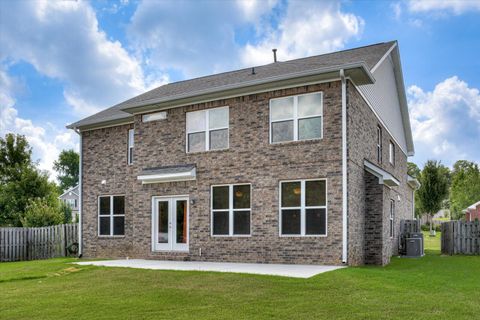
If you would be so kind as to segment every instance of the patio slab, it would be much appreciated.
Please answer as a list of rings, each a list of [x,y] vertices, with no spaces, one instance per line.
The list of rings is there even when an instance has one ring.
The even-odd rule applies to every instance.
[[[126,260],[115,260],[95,261],[75,262],[79,265],[90,265],[110,267],[124,267],[144,269],[161,270],[194,271],[227,272],[240,273],[281,276],[299,278],[309,278],[318,274],[343,268],[344,266],[307,265],[277,264],[236,263],[206,262],[180,261],[146,260],[142,259],[130,259]]]

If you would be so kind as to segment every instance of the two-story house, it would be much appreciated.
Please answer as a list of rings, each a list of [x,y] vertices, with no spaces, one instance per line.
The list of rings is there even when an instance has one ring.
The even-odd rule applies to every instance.
[[[70,207],[72,212],[71,215],[71,220],[75,222],[76,221],[78,221],[79,209],[79,186],[78,184],[68,189],[58,197],[58,199]]]
[[[328,264],[385,264],[398,251],[399,220],[413,217],[413,191],[416,185],[407,175],[407,157],[414,153],[410,124],[397,42],[387,42],[359,48],[228,72],[168,84],[147,92],[68,126],[79,133],[81,140],[81,192],[80,239],[81,251],[84,257],[120,257],[204,261]]]

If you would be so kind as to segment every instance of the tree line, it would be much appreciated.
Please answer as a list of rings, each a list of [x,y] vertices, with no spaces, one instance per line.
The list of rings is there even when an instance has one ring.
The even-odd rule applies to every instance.
[[[72,217],[71,208],[58,198],[65,190],[78,184],[79,155],[73,150],[66,150],[62,151],[57,161],[54,162],[54,170],[58,173],[57,177],[59,184],[49,180],[48,173],[39,169],[38,164],[32,160],[32,149],[24,136],[9,133],[0,138],[0,226],[19,227],[38,227],[71,222]]]
[[[453,219],[461,219],[465,216],[463,210],[474,203],[480,201],[480,169],[477,163],[464,160],[458,160],[451,169],[443,165],[438,161],[428,160],[421,171],[416,164],[408,162],[408,173],[419,181],[421,185],[415,196],[415,213],[418,218],[426,214],[431,217],[441,209],[449,209]]]

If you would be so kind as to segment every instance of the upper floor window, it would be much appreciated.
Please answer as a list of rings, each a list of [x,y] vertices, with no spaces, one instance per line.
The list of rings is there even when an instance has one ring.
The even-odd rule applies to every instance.
[[[134,129],[129,129],[128,132],[128,151],[127,160],[129,165],[131,165],[133,162],[133,158],[134,140]]]
[[[377,126],[377,146],[376,144],[377,150],[377,161],[378,163],[382,163],[382,128],[379,126]]]
[[[187,152],[196,152],[212,150],[227,149],[229,145],[229,107],[222,107],[220,108],[208,109],[199,111],[189,112],[186,115],[187,148]]]
[[[321,92],[271,99],[270,102],[270,142],[273,143],[291,141],[307,140],[312,139],[321,139],[323,136],[323,94]]]
[[[300,180],[296,181],[286,181],[280,183],[280,235],[309,236],[321,236],[327,234],[327,191],[326,180]]]
[[[125,213],[125,196],[100,196],[98,206],[98,232],[100,236],[113,236],[124,235]]]
[[[389,162],[393,165],[395,165],[395,146],[393,142],[391,141],[390,140],[389,147]]]
[[[75,209],[77,208],[77,199],[66,199],[65,198],[64,203],[67,204],[70,208]]]
[[[236,185],[228,185],[212,186],[212,201],[211,205],[212,211],[212,235],[235,236],[250,235],[251,205],[251,186],[248,184],[240,184]]]
[[[395,202],[392,198],[390,201],[390,226],[390,237],[393,238],[394,236],[394,225],[395,207]]]

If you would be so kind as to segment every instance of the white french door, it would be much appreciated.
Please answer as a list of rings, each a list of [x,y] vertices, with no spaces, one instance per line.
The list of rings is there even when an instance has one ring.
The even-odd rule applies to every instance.
[[[188,251],[188,236],[189,232],[188,225],[188,219],[189,213],[188,200],[188,196],[176,196],[174,197],[154,197],[152,207],[152,241],[153,239],[152,248],[153,251]]]

